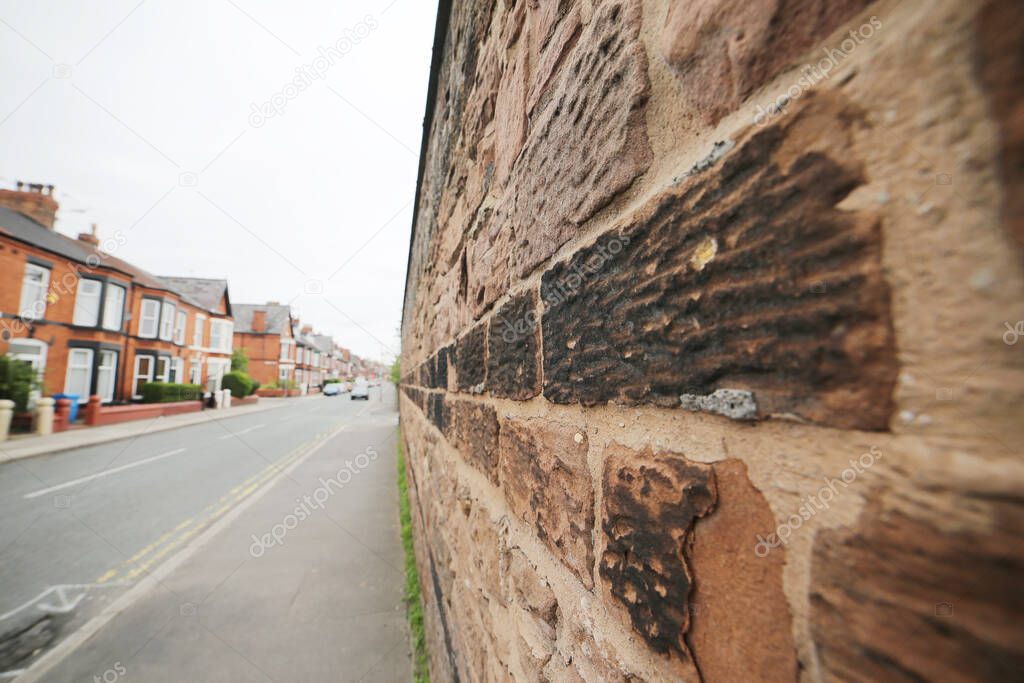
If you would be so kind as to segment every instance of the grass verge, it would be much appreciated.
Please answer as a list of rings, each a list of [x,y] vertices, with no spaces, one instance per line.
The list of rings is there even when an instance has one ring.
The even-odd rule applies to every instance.
[[[412,534],[411,514],[402,437],[399,431],[397,460],[401,532],[401,537],[404,550],[405,566],[405,582],[404,597],[406,604],[413,651],[413,680],[417,683],[429,683],[429,670],[421,594]]]

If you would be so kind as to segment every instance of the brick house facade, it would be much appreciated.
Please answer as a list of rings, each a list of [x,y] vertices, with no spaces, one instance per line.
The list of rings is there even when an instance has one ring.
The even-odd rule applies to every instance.
[[[295,380],[296,346],[293,330],[294,321],[289,306],[273,302],[266,304],[235,304],[234,309],[236,327],[234,337],[234,347],[244,350],[249,360],[249,374],[264,387],[285,380]]]
[[[0,352],[32,363],[39,373],[42,394],[66,393],[78,395],[82,404],[94,393],[108,403],[139,399],[139,389],[145,381],[193,382],[205,385],[210,377],[219,387],[219,377],[229,367],[231,350],[231,308],[225,280],[210,290],[220,293],[200,302],[180,286],[191,279],[159,278],[112,255],[125,243],[121,233],[100,243],[95,230],[72,239],[53,230],[58,207],[50,188],[32,184],[24,191],[19,183],[19,190],[0,190],[0,316]]]

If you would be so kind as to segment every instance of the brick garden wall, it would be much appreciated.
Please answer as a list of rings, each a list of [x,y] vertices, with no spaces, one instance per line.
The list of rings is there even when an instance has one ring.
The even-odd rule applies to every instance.
[[[1016,2],[813,0],[733,2],[726,0],[483,0],[454,4],[441,56],[417,205],[404,310],[401,412],[433,675],[436,680],[631,681],[1011,680],[1024,663],[1019,627],[1024,539],[1023,333],[1014,337],[1024,286],[1021,87],[1024,16]]]

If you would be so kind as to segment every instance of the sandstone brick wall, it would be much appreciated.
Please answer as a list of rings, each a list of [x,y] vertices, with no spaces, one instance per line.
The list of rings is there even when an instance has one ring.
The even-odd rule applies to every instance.
[[[1024,563],[1024,362],[1024,227],[1022,206],[1024,13],[1014,0],[743,0],[483,0],[453,4],[436,68],[404,305],[401,412],[433,675],[439,681],[1012,681],[1024,665],[1022,567]]]

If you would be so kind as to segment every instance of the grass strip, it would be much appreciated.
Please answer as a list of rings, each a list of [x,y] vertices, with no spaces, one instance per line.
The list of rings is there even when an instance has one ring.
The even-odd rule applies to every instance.
[[[401,537],[404,550],[405,566],[405,579],[404,598],[406,605],[413,652],[413,679],[415,683],[429,683],[429,669],[420,585],[413,542],[413,534],[402,436],[399,431],[397,466],[398,484],[400,496],[399,506],[400,510]]]

